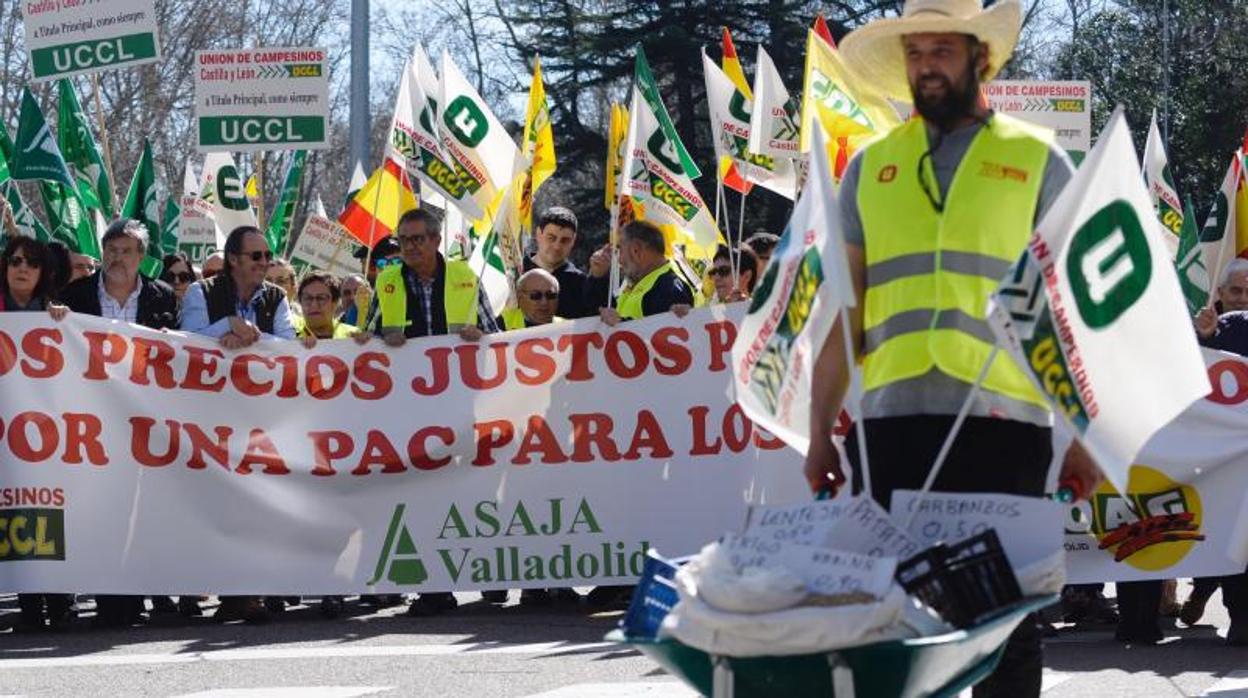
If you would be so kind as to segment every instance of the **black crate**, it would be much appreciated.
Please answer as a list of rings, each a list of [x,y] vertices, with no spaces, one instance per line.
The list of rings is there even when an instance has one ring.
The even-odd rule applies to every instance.
[[[895,576],[899,584],[910,594],[917,597],[932,608],[946,621],[959,629],[975,626],[994,616],[998,610],[1021,600],[1022,593],[1014,573],[994,529],[989,530],[952,545],[938,544],[899,564]]]

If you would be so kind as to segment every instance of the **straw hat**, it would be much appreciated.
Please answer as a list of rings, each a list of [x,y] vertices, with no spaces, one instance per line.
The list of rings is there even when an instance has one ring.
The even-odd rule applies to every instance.
[[[1021,12],[1018,0],[1000,0],[987,9],[983,8],[982,0],[907,0],[901,16],[874,21],[848,34],[840,44],[839,50],[849,67],[887,96],[908,102],[912,99],[905,66],[901,37],[906,34],[927,33],[956,33],[973,35],[989,47],[988,68],[984,81],[991,79],[1012,54],[1021,28]]]

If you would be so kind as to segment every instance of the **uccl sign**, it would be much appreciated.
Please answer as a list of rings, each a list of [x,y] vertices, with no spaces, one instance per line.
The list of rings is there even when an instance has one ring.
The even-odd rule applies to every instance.
[[[195,62],[195,107],[198,130],[199,151],[250,151],[288,149],[318,149],[327,147],[328,97],[328,71],[326,50],[317,48],[258,48],[242,50],[196,52]]]
[[[157,23],[153,0],[102,0],[95,2],[60,2],[53,0],[33,0],[20,3],[25,21],[25,39],[35,82],[154,62],[160,59]]]

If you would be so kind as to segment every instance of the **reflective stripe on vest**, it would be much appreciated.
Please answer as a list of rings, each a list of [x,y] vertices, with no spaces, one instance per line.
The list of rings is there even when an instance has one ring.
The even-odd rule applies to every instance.
[[[643,302],[644,296],[649,292],[660,277],[666,273],[673,270],[671,262],[667,261],[649,273],[637,283],[630,286],[622,291],[618,299],[617,311],[621,318],[634,320],[644,318]]]
[[[445,260],[445,286],[443,290],[443,303],[449,332],[458,326],[477,325],[477,277],[467,262],[456,260]],[[404,328],[411,324],[407,314],[407,292],[402,272],[404,264],[389,265],[378,274],[376,285],[378,297],[378,306],[381,313],[382,328]]]
[[[1052,133],[997,114],[977,132],[957,169],[945,197],[943,213],[936,213],[918,178],[919,164],[930,145],[923,120],[912,119],[865,149],[857,195],[865,239],[867,289],[864,304],[864,390],[869,392],[936,370],[969,384],[975,382],[995,342],[985,320],[986,302],[1029,241]],[[982,387],[1014,400],[1035,405],[1045,405],[1023,372],[1004,354],[992,364]],[[925,162],[928,187],[936,186],[935,172]]]

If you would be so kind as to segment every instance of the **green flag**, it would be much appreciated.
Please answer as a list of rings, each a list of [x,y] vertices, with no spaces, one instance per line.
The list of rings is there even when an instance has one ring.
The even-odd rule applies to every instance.
[[[661,130],[678,161],[664,163],[670,169],[683,172],[691,179],[699,178],[701,173],[683,144],[667,111],[641,46],[638,44],[636,54],[634,84],[658,120]],[[661,155],[668,154],[665,148],[653,148]]]
[[[290,234],[304,174],[307,151],[301,150],[294,152],[287,171],[279,200],[268,223],[266,235],[271,249],[275,255],[284,256],[287,242]]]
[[[160,234],[160,244],[166,255],[178,251],[178,233],[181,216],[181,209],[177,197],[170,195],[167,199]]]
[[[87,207],[101,210],[106,218],[110,220],[116,215],[113,199],[113,188],[100,151],[93,136],[86,116],[77,98],[71,81],[67,77],[58,82],[59,99],[57,141],[65,160],[76,180],[80,197]]]
[[[41,194],[51,230],[50,238],[62,241],[73,251],[100,259],[100,249],[92,215],[82,203],[75,188],[71,185],[55,182],[40,182]]]
[[[156,188],[156,176],[150,143],[146,138],[140,162],[134,173],[120,216],[140,221],[147,229],[149,237],[146,254],[140,268],[141,273],[150,278],[159,277],[162,265],[162,228]]]
[[[1176,256],[1175,263],[1184,297],[1190,312],[1194,315],[1207,305],[1209,300],[1209,290],[1212,286],[1202,259],[1202,252],[1199,231],[1196,227],[1194,211],[1189,197],[1185,200],[1179,246]]]
[[[35,216],[33,212],[25,203],[16,182],[12,179],[8,165],[8,160],[11,156],[13,151],[13,144],[4,123],[0,120],[0,191],[8,202],[12,210],[15,222],[24,235],[34,237],[45,243],[50,240],[50,235],[47,229]]]
[[[11,176],[18,180],[42,180],[73,188],[75,183],[39,106],[28,88],[24,87],[16,143],[12,157],[9,161]]]

